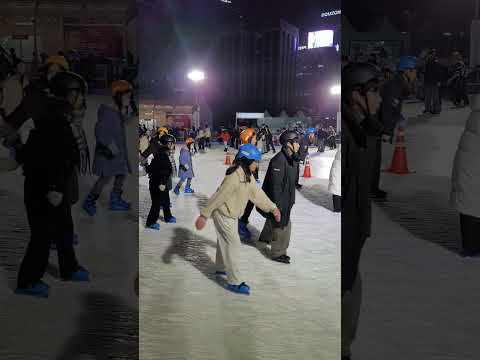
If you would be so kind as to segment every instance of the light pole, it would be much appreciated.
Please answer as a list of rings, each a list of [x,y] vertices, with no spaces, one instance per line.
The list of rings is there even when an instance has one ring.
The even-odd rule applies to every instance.
[[[197,117],[198,118],[194,119],[195,125],[197,129],[200,125],[200,108],[198,92],[198,84],[202,82],[205,78],[205,74],[203,71],[194,69],[187,74],[187,77],[194,83],[195,87],[195,101]]]
[[[330,94],[335,97],[340,97],[341,95],[341,85],[339,84],[335,84],[337,85],[333,85],[330,89]],[[339,103],[336,121],[336,127],[337,132],[340,132],[341,130],[341,101],[339,101]]]

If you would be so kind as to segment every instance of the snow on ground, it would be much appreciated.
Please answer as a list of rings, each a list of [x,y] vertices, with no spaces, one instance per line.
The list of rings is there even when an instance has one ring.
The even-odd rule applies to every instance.
[[[292,237],[289,252],[293,262],[289,265],[272,262],[251,246],[243,245],[240,261],[245,280],[252,287],[252,294],[248,297],[231,293],[222,288],[213,275],[216,243],[214,227],[210,219],[204,231],[199,232],[193,226],[202,206],[219,185],[226,171],[222,146],[216,146],[206,153],[194,155],[195,177],[192,184],[195,194],[175,196],[172,192],[173,212],[178,224],[161,223],[161,231],[143,230],[140,236],[140,268],[141,272],[140,321],[140,351],[142,359],[235,360],[337,359],[340,343],[340,215],[331,211],[331,196],[327,191],[329,169],[334,156],[334,151],[312,155],[312,173],[320,177],[300,180],[305,185],[297,197],[292,216]],[[150,204],[147,177],[140,177],[140,213],[143,222],[148,213]],[[250,229],[257,238],[265,220],[254,210],[251,216]],[[267,154],[261,164],[260,173],[262,180],[272,154]]]
[[[127,213],[112,213],[107,208],[109,189],[107,187],[98,205],[99,215],[93,219],[83,214],[77,204],[73,209],[76,228],[80,243],[77,248],[77,256],[81,264],[91,271],[92,282],[88,284],[65,283],[58,278],[56,252],[51,252],[49,271],[44,279],[52,288],[48,300],[17,296],[13,292],[18,267],[29,239],[29,230],[23,204],[23,177],[20,171],[0,174],[0,322],[2,329],[2,338],[0,342],[0,359],[17,360],[29,359],[33,360],[126,359],[138,359],[138,300],[133,290],[133,284],[138,268],[137,218],[138,200],[138,183],[136,171],[138,140],[137,122],[133,120],[127,128],[129,146],[132,151],[131,159],[135,173],[128,178],[125,189],[125,196],[132,204],[133,210]],[[91,151],[95,146],[94,131],[97,106],[107,98],[91,95],[88,100],[88,112],[85,125]],[[82,198],[87,194],[95,177],[80,178],[80,194]],[[6,155],[2,148],[0,157]]]
[[[416,173],[404,176],[382,174],[382,188],[389,192],[389,200],[373,206],[373,235],[367,242],[362,255],[361,268],[363,283],[363,293],[362,310],[357,340],[353,348],[353,359],[431,360],[478,359],[477,335],[480,329],[480,288],[478,280],[480,260],[464,260],[457,254],[460,242],[458,214],[448,206],[452,162],[458,142],[469,113],[469,109],[449,109],[447,105],[440,116],[422,116],[409,119],[406,137],[409,165]],[[384,168],[389,167],[394,146],[384,145]],[[406,112],[420,113],[408,106]]]

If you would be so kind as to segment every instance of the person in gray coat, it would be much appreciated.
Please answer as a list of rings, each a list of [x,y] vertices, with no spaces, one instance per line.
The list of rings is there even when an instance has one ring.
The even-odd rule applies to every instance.
[[[130,84],[124,80],[113,81],[112,87],[113,101],[108,105],[102,104],[98,111],[98,120],[95,129],[96,142],[95,155],[93,165],[93,173],[99,177],[83,203],[83,209],[91,216],[96,215],[96,201],[99,197],[104,187],[114,178],[114,183],[112,191],[110,195],[110,210],[123,211],[130,209],[130,204],[122,199],[123,186],[128,173],[132,173],[128,158],[128,151],[126,137],[125,120],[126,122],[132,88]]]
[[[174,190],[175,195],[179,195],[180,189],[183,184],[186,179],[187,183],[184,192],[188,194],[194,192],[191,186],[191,181],[194,176],[193,168],[192,159],[191,147],[194,142],[194,138],[188,137],[185,141],[185,147],[181,148],[179,159],[179,170],[178,174],[180,179]]]

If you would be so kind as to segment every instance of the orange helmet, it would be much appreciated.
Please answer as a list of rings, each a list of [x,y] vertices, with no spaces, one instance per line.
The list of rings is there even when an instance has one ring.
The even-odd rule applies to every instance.
[[[161,127],[158,129],[158,133],[160,137],[161,136],[165,134],[168,134],[169,133],[167,128],[165,127]]]
[[[243,144],[250,143],[252,139],[255,134],[255,130],[252,128],[247,128],[241,132],[240,135],[240,139]]]
[[[188,145],[194,143],[194,139],[192,137],[188,137],[187,139],[186,137],[185,144]]]
[[[112,90],[112,94],[114,95],[118,93],[129,92],[127,91],[132,91],[132,86],[128,81],[124,80],[115,80],[117,81],[113,81],[111,86]]]
[[[46,63],[47,67],[49,65],[55,64],[61,67],[66,71],[69,71],[69,65],[64,56],[59,55],[55,55],[47,58]]]

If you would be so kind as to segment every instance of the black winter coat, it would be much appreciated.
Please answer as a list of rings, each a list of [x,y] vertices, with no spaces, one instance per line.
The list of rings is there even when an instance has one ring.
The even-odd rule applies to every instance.
[[[165,185],[169,191],[172,187],[172,178],[173,170],[169,155],[169,151],[168,148],[160,144],[158,137],[154,137],[150,142],[149,146],[141,155],[146,158],[152,154],[153,154],[153,159],[150,164],[146,168],[146,170],[150,180],[150,184],[153,186]]]
[[[402,106],[404,98],[407,96],[410,90],[407,85],[402,75],[397,74],[394,78],[385,83],[381,90],[382,102],[380,110],[380,119],[384,127],[384,133],[388,135],[393,136],[394,131],[397,124],[402,118]]]
[[[36,193],[46,193],[53,190],[62,193],[67,201],[74,204],[78,199],[78,178],[77,169],[80,161],[78,147],[71,128],[70,122],[65,114],[69,112],[68,105],[53,98],[49,98],[42,106],[42,111],[37,116],[38,123],[35,129],[31,131],[27,142],[19,154],[23,165],[24,174],[27,179],[32,180],[35,185]]]
[[[366,125],[370,123],[375,123],[379,121],[374,117],[363,119],[345,106],[342,106],[342,170],[341,174],[342,182],[342,235],[341,240],[342,252],[341,256],[342,276],[342,291],[351,289],[358,271],[358,265],[360,254],[366,238],[370,236],[371,228],[371,201],[370,194],[377,139],[369,129],[378,127]]]
[[[292,159],[292,157],[288,155],[285,148],[281,148],[283,149],[271,159],[267,171],[262,188],[271,201],[276,204],[281,213],[281,220],[278,224],[274,219],[273,214],[267,214],[257,207],[257,211],[266,218],[273,220],[273,226],[282,228],[287,226],[290,219],[291,210],[295,202],[295,196],[296,184],[298,180],[298,163]]]
[[[28,119],[32,118],[33,121],[36,128],[38,128],[46,107],[49,102],[49,95],[48,84],[46,80],[41,80],[29,84],[25,90],[25,95],[19,105],[6,119],[7,123],[16,129],[19,129]]]

